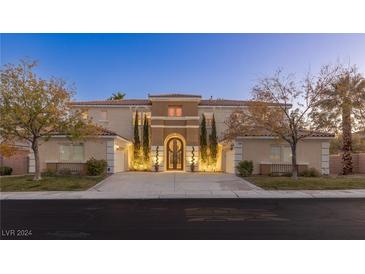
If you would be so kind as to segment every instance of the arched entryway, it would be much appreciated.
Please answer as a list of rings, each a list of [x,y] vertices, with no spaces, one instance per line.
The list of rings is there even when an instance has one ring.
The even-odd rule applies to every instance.
[[[181,138],[177,137],[172,137],[167,141],[166,146],[166,170],[183,170],[184,168],[184,143]]]

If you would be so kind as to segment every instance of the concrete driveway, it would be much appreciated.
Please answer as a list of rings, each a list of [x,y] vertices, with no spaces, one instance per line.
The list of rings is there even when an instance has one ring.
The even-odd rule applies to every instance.
[[[165,173],[143,172],[126,172],[113,175],[88,190],[80,191],[44,191],[22,192],[0,192],[0,200],[53,200],[60,199],[64,200],[83,199],[158,199],[213,198],[246,199],[259,198],[268,199],[299,198],[365,198],[365,189],[329,190],[264,190],[234,175],[221,173]]]
[[[192,197],[196,196],[203,197],[215,196],[221,194],[227,196],[235,196],[234,191],[240,191],[261,190],[260,188],[232,174],[218,173],[200,173],[166,172],[162,173],[146,172],[124,172],[112,175],[91,189],[91,191],[114,193],[122,192],[124,194],[130,196],[157,196],[176,197],[187,196]]]

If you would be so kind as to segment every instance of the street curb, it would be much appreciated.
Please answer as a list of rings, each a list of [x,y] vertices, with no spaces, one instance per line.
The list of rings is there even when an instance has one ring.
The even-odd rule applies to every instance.
[[[41,192],[0,192],[0,200],[74,200],[123,199],[197,199],[311,199],[334,198],[342,199],[351,198],[365,198],[365,189],[353,190],[329,190],[325,191],[321,190],[286,191],[274,190],[270,191],[262,190],[236,191],[220,191],[209,194],[208,193],[202,194],[191,192],[170,192],[150,193],[146,192],[136,193],[101,192],[88,190],[84,191],[65,192],[63,191]]]

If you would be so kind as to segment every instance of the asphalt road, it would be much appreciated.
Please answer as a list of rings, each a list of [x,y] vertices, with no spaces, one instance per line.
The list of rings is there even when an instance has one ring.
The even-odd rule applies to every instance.
[[[1,200],[1,239],[155,239],[365,239],[365,199],[255,199],[235,200],[215,199],[195,199],[191,200],[22,200]]]

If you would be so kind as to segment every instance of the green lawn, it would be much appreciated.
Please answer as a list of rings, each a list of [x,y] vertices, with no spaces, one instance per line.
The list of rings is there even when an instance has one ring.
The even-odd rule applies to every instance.
[[[47,177],[43,177],[41,181],[33,181],[31,176],[22,176],[18,177],[0,177],[0,192],[21,191],[66,191],[81,190],[85,190],[93,186],[106,177],[104,176],[63,176]]]
[[[268,190],[314,190],[355,189],[365,189],[365,177],[354,177],[356,178],[348,177],[300,177],[297,182],[293,180],[289,177],[281,177],[259,176],[254,176],[245,178],[243,178],[249,181],[258,186]]]

